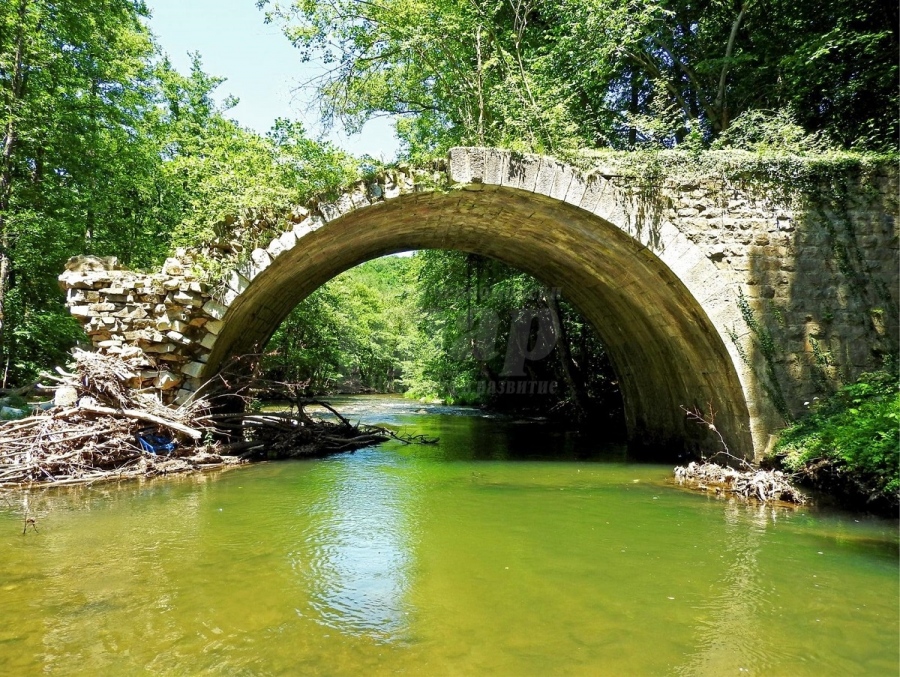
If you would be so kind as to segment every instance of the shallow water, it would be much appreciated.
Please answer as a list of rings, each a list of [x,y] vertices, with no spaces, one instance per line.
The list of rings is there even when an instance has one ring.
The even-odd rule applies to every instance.
[[[405,446],[397,442],[323,460],[269,463],[200,477],[31,493],[26,500],[39,528],[24,535],[20,498],[0,508],[0,674],[95,674],[550,675],[894,675],[898,673],[898,523],[829,511],[776,509],[729,502],[681,490],[669,484],[670,466],[628,464],[623,451],[537,423],[490,417],[470,409],[428,406],[389,398],[365,397],[341,403],[351,417],[441,437],[438,446]]]

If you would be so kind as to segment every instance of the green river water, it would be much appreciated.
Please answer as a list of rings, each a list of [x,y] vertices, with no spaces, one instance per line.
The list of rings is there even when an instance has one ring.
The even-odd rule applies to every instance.
[[[222,473],[111,486],[29,493],[28,500],[39,530],[22,535],[21,497],[0,507],[0,674],[165,675],[898,675],[898,522],[810,508],[792,510],[730,502],[685,491],[670,484],[671,466],[627,464],[623,451],[553,430],[540,423],[487,417],[473,409],[427,406],[391,398],[368,397],[343,401],[342,408],[356,418],[441,437],[439,446],[387,445],[321,460],[266,463]]]

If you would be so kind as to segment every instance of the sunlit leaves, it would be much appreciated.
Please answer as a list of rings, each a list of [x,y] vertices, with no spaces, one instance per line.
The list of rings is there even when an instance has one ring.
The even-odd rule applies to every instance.
[[[861,374],[856,382],[846,386],[826,401],[817,405],[810,415],[784,432],[776,449],[786,467],[794,471],[811,472],[815,478],[814,469],[824,463],[838,476],[844,475],[846,484],[851,486],[851,490],[873,500],[886,501],[896,509],[900,480],[900,391],[896,369],[891,364],[884,371]]]
[[[371,116],[384,113],[399,117],[398,132],[411,158],[438,152],[455,143],[503,145],[514,149],[556,152],[583,146],[633,147],[639,145],[709,144],[746,111],[770,111],[789,106],[805,132],[826,132],[843,146],[896,147],[897,51],[896,16],[883,11],[875,0],[788,3],[778,0],[721,1],[613,0],[336,0],[326,3],[305,0],[294,2],[260,2],[307,59],[322,59],[329,69],[318,83],[325,121],[340,121],[356,131]]]

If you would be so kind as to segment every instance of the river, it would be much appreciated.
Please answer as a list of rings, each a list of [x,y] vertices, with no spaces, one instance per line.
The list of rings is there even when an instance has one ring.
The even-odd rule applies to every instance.
[[[338,402],[354,421],[377,422],[441,438],[436,446],[406,446],[397,442],[325,459],[266,463],[215,474],[29,493],[27,500],[37,526],[22,535],[23,513],[19,498],[0,506],[0,674],[103,675],[161,674],[262,675],[897,675],[900,627],[897,522],[826,510],[763,507],[691,493],[671,485],[671,466],[628,463],[623,449],[554,429],[546,423],[487,416],[475,409],[428,405],[387,397],[354,397]]]

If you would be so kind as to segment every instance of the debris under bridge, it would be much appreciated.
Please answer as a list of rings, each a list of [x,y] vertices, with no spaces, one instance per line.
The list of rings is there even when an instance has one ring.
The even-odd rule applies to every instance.
[[[221,468],[260,459],[317,456],[346,451],[382,442],[392,437],[406,441],[426,441],[401,437],[386,429],[369,426],[354,426],[336,412],[337,423],[309,417],[303,407],[315,402],[294,398],[290,411],[270,413],[219,412],[215,403],[222,393],[193,398],[177,407],[161,403],[157,392],[137,390],[127,387],[141,367],[136,361],[76,349],[74,369],[44,376],[53,381],[56,394],[53,407],[45,411],[38,408],[32,416],[0,425],[0,487],[31,485],[61,485],[154,476]],[[248,392],[254,383],[248,376],[241,390]],[[267,384],[268,394],[280,392]]]

